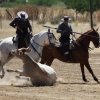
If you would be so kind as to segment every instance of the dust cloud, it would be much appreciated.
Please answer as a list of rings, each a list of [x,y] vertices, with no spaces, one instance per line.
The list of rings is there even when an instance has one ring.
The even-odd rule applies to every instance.
[[[0,79],[0,85],[16,85],[14,86],[19,85],[31,85],[29,78],[21,76],[19,78],[18,74],[14,73],[10,73],[6,72],[4,78]]]

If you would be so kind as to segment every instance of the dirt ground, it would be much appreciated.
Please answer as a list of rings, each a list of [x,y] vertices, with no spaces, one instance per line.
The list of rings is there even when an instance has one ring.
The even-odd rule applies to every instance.
[[[53,86],[37,87],[32,87],[32,84],[31,86],[30,82],[23,78],[24,79],[19,79],[14,77],[19,74],[11,73],[6,73],[5,77],[2,79],[0,79],[0,100],[100,100],[100,84],[97,84],[93,79],[89,72],[88,72],[86,68],[85,69],[86,76],[89,82],[87,83],[83,82],[82,80],[81,73],[80,69],[79,64],[70,64],[61,62],[56,59],[55,59],[51,67],[53,67],[57,73],[58,78],[58,82]],[[90,64],[95,74],[99,80],[100,82],[100,54],[90,54]],[[21,69],[22,61],[16,58],[15,58],[10,61],[10,62],[5,65],[5,70],[8,68]]]
[[[72,64],[64,63],[56,59],[55,59],[51,67],[54,68],[57,74],[58,79],[55,85],[53,86],[37,87],[33,87],[29,81],[24,78],[20,79],[14,77],[19,74],[14,73],[5,73],[5,77],[2,79],[0,79],[0,100],[100,100],[100,84],[97,84],[93,79],[89,72],[88,72],[86,68],[85,67],[85,71],[86,77],[89,82],[87,83],[83,82],[80,68],[79,64]],[[96,49],[92,50],[94,51],[90,51],[90,56],[89,60],[91,67],[93,70],[99,81],[100,81],[100,48]],[[16,58],[15,58],[10,61],[4,66],[5,72],[7,68],[20,69],[22,69],[22,61]],[[0,38],[4,38],[9,36],[13,36],[11,35],[14,34],[15,29],[14,31],[11,27],[7,27],[11,29],[8,30],[7,28],[6,30],[2,29],[0,31]],[[75,26],[73,23],[74,30],[77,32],[85,32],[89,30],[87,29],[91,29],[88,26],[89,24]],[[43,28],[40,28],[40,30],[43,30]],[[34,31],[37,32],[37,30]],[[9,31],[9,35],[8,33]],[[6,29],[6,26],[5,27]],[[81,27],[83,28],[80,28]],[[100,30],[99,31],[100,33]]]

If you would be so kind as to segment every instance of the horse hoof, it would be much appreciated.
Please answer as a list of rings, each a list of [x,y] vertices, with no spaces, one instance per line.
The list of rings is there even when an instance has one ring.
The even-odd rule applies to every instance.
[[[85,81],[87,83],[90,81]]]
[[[5,71],[10,72],[14,71],[13,70],[9,68]]]
[[[85,79],[86,80],[82,80],[87,83],[88,82],[90,81],[88,81]]]
[[[100,84],[100,81],[97,81],[97,84]]]
[[[5,70],[8,72],[10,72],[10,69]]]
[[[84,82],[88,82],[87,79],[83,79]]]

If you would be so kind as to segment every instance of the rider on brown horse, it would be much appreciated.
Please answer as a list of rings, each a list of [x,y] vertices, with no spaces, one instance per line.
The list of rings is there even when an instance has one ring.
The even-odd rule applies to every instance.
[[[63,51],[66,56],[67,54],[67,61],[69,61],[70,60],[69,55],[69,46],[70,38],[70,34],[72,34],[73,36],[71,25],[67,22],[72,19],[67,16],[64,16],[61,20],[64,22],[60,24],[57,29],[57,33],[61,33],[61,36],[59,40],[61,43],[63,47],[66,43],[66,49]]]
[[[32,28],[28,19],[28,14],[26,12],[22,11],[18,12],[17,15],[19,17],[14,18],[14,19],[10,24],[10,26],[14,27],[15,29],[16,27],[16,32],[18,39],[18,48],[25,47],[29,46],[28,45],[28,43],[27,45],[25,40],[27,40],[27,43],[29,42],[30,38],[31,35],[32,37]],[[29,28],[30,34],[28,31]]]

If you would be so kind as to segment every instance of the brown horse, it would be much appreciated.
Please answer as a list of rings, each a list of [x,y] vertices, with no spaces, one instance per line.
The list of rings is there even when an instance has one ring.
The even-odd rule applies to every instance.
[[[88,51],[90,42],[91,40],[96,48],[99,47],[99,35],[97,31],[97,30],[92,29],[86,32],[87,33],[81,34],[81,35],[74,43],[74,48],[69,51],[70,53],[70,61],[69,63],[80,63],[80,66],[82,74],[83,81],[88,82],[85,76],[84,69],[84,64],[88,70],[91,74],[93,78],[97,83],[98,81],[98,80],[94,74],[89,63],[89,53]],[[66,55],[62,54],[61,51],[67,46],[57,47],[45,46],[43,49],[42,54],[42,58],[40,62],[40,63],[44,64],[45,62],[47,65],[51,65],[53,61],[55,58],[59,60],[67,63],[69,62],[66,62]]]

